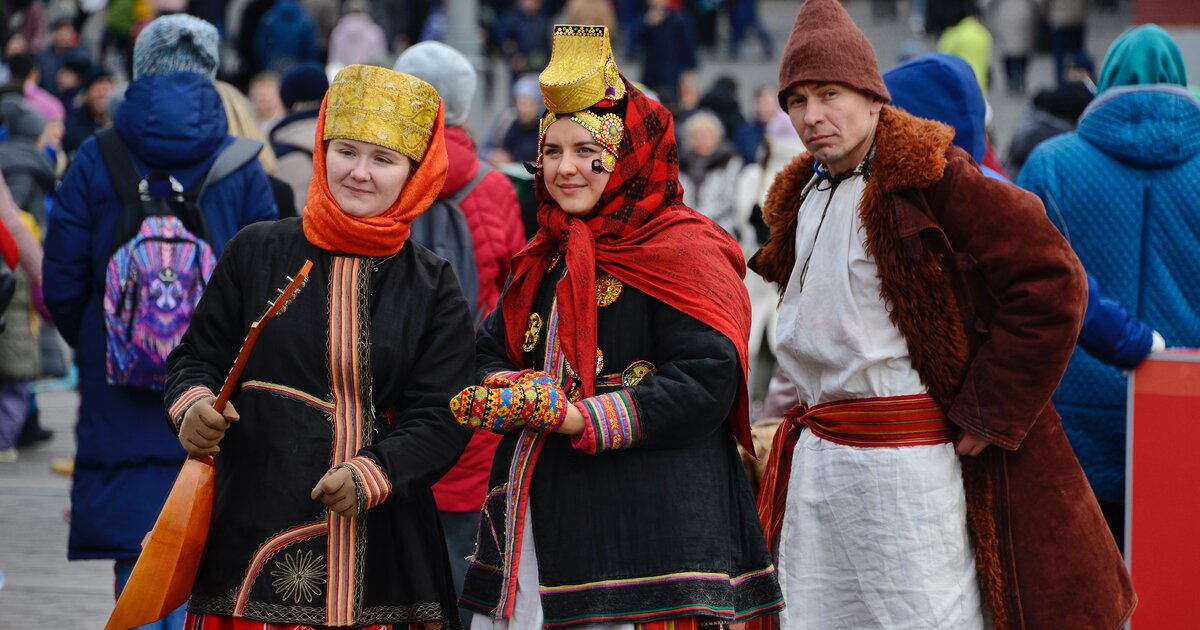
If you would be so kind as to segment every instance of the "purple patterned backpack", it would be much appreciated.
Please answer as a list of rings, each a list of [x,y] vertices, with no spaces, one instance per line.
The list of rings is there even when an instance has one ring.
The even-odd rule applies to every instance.
[[[164,389],[167,356],[180,342],[217,262],[198,200],[209,183],[222,178],[257,156],[261,143],[236,141],[219,154],[199,183],[186,192],[174,177],[157,171],[141,178],[126,145],[114,129],[107,129],[95,135],[113,185],[125,207],[114,228],[112,252],[103,277],[103,306],[107,348],[106,375],[108,384],[159,390]]]
[[[144,219],[137,234],[117,250],[108,263],[105,276],[104,310],[107,335],[107,379],[110,384],[157,389],[162,389],[165,381],[167,356],[180,341],[216,264],[216,258],[210,245],[190,232],[176,216],[152,216]]]

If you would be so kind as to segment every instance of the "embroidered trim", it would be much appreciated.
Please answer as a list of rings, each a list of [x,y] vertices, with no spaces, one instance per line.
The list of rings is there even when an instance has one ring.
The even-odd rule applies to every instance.
[[[622,376],[621,374],[609,374],[611,375],[598,376],[595,383],[597,388],[610,387],[623,387]]]
[[[333,257],[330,274],[328,351],[331,389],[334,398],[332,467],[354,460],[360,448],[366,445],[373,417],[370,399],[369,368],[369,320],[365,312],[369,296],[367,277],[370,267],[359,257]],[[358,532],[362,525],[356,516],[347,518],[330,511],[326,516],[329,535],[327,540],[328,582],[325,625],[346,626],[356,623],[355,612],[360,606],[365,538]]]
[[[334,404],[297,389],[274,383],[256,380],[243,382],[241,386],[242,391],[261,391],[312,406],[324,412],[333,412],[335,408]]]
[[[504,561],[502,586],[496,611],[500,618],[511,618],[515,606],[519,565],[526,504],[527,506],[533,471],[546,437],[544,433],[523,428],[512,458],[508,475],[509,482],[506,499],[506,520],[505,545],[502,557]]]
[[[725,582],[732,586],[736,587],[749,580],[774,573],[775,569],[774,565],[769,565],[765,568],[735,576],[731,576],[725,573],[692,571],[634,578],[606,580],[571,585],[551,586],[539,586],[539,592],[545,594],[555,594],[599,589],[616,588],[661,583],[695,580]]]
[[[575,404],[585,418],[584,433],[572,439],[572,446],[589,454],[632,447],[641,440],[641,428],[635,402],[630,392],[626,388],[618,391],[587,398]]]
[[[373,459],[363,456],[356,456],[342,465],[355,472],[355,481],[364,496],[363,504],[360,508],[360,512],[373,508],[388,499],[392,490],[391,483],[378,464]]]
[[[251,590],[259,574],[268,560],[278,551],[298,542],[327,532],[327,524],[323,520],[287,530],[265,541],[259,548],[252,557],[237,593],[232,612],[234,616],[244,616]]]
[[[780,597],[775,601],[750,609],[740,611],[731,606],[719,606],[703,603],[686,604],[679,607],[636,610],[616,613],[603,613],[585,614],[553,619],[545,617],[544,622],[546,628],[620,621],[635,621],[642,619],[661,618],[668,615],[682,616],[691,613],[707,613],[723,617],[733,622],[738,622],[776,608],[782,608],[784,598]]]
[[[307,604],[320,597],[323,593],[326,582],[326,564],[323,556],[315,555],[311,550],[297,549],[294,554],[285,552],[283,559],[274,562],[275,569],[270,572],[270,576],[277,578],[270,583],[274,591],[285,601],[293,601],[298,604],[302,601]]]
[[[202,386],[195,386],[185,391],[168,409],[168,413],[177,433],[180,428],[184,414],[197,401],[205,397],[216,397],[208,387]]]

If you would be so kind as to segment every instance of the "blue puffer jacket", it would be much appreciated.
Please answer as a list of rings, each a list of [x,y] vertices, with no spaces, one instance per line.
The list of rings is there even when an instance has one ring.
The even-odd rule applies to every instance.
[[[1076,131],[1046,141],[1032,153],[1017,183],[1041,196],[1052,219],[1067,237],[1084,265],[1108,294],[1161,333],[1170,346],[1200,346],[1200,103],[1181,87],[1162,85],[1108,89],[1087,108]],[[1069,438],[1099,498],[1123,502],[1127,383],[1123,373],[1078,348],[1054,399]]]
[[[892,98],[892,104],[920,117],[939,121],[954,127],[955,131],[953,142],[972,156],[986,176],[1012,184],[1006,176],[982,164],[986,147],[986,105],[974,72],[966,61],[954,55],[935,53],[921,56],[888,70],[883,76]],[[1122,304],[1101,294],[1098,284],[1089,272],[1088,306],[1080,334],[1080,343],[1101,360],[1124,368],[1136,367],[1149,352],[1152,344],[1152,331],[1146,324],[1130,316]]]
[[[45,245],[44,298],[62,334],[77,351],[81,397],[79,413],[69,552],[69,559],[136,558],[142,538],[151,527],[186,454],[168,426],[161,393],[108,386],[105,374],[105,331],[101,311],[104,269],[110,256],[115,223],[123,210],[93,137],[83,142],[58,192],[58,206],[50,218]],[[207,171],[220,148],[232,142],[218,94],[210,82],[198,74],[182,73],[147,77],[131,83],[114,125],[133,153],[140,172],[147,172],[146,164],[169,173],[190,189]],[[219,254],[225,244],[241,227],[277,216],[270,185],[257,159],[208,188],[201,200],[215,252]]]

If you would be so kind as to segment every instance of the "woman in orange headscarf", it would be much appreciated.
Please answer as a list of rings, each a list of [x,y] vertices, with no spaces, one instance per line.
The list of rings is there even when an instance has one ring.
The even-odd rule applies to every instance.
[[[217,454],[217,484],[212,526],[189,606],[189,627],[197,630],[320,626],[401,628],[422,622],[457,627],[454,590],[430,486],[456,461],[470,434],[454,424],[445,402],[472,379],[474,360],[468,306],[449,264],[408,239],[410,223],[435,201],[447,171],[441,100],[431,86],[415,77],[381,68],[351,65],[336,75],[318,121],[313,180],[303,217],[252,225],[229,242],[182,342],[170,357],[166,396],[173,425],[190,454]],[[229,405],[218,414],[211,403],[250,326],[280,285],[308,259],[314,262],[307,287],[262,332]]]

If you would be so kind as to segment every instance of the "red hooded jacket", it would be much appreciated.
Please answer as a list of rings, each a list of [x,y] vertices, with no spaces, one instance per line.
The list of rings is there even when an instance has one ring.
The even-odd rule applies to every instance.
[[[525,237],[516,192],[506,176],[497,170],[484,177],[461,203],[474,245],[479,287],[477,310],[482,314],[488,313],[496,306],[510,271],[512,257],[525,246]],[[433,488],[439,510],[453,512],[473,512],[481,509],[486,491],[487,480],[496,446],[501,436],[477,430],[456,465]],[[451,197],[474,178],[480,166],[474,144],[462,127],[446,127],[445,132],[449,168],[440,199]]]

